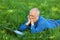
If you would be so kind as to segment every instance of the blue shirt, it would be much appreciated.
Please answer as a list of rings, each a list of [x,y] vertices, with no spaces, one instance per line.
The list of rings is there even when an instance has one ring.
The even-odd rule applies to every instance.
[[[60,26],[60,20],[51,20],[53,19],[46,20],[44,17],[40,16],[39,15],[39,19],[33,24],[35,25],[30,25],[31,32],[33,33],[37,33],[43,31],[44,29],[51,28],[52,29],[56,27]],[[27,29],[29,27],[25,24],[27,23],[23,24],[19,27],[20,32],[21,31],[23,31]]]

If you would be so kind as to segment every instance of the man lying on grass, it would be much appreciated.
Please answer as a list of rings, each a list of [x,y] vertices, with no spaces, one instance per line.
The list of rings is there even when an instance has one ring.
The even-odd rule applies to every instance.
[[[38,15],[40,14],[40,12],[37,8],[32,8],[34,9],[31,9],[29,14],[28,17],[27,21],[24,25],[23,23],[19,28],[19,31],[23,32],[23,31],[28,29],[30,27],[32,33],[38,33],[44,30],[44,29],[51,28],[52,29],[57,27],[60,26],[60,20],[55,20],[51,19],[47,20],[43,17]]]

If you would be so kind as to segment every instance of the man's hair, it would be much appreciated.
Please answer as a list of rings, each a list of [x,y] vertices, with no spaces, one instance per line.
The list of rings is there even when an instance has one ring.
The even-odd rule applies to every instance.
[[[33,8],[29,11],[31,12],[33,10],[37,11],[38,16],[40,14],[40,10],[39,12],[38,8]]]

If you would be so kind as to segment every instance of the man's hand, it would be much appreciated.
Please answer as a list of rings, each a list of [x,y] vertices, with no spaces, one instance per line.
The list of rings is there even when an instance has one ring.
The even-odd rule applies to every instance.
[[[31,19],[31,25],[34,25],[34,19]]]
[[[28,15],[28,22],[25,24],[28,25],[31,23]]]
[[[35,25],[34,24],[35,21],[32,17],[28,16],[28,22],[25,24],[28,25],[31,23],[31,25]]]
[[[30,21],[29,21],[25,24],[28,25],[30,24]]]

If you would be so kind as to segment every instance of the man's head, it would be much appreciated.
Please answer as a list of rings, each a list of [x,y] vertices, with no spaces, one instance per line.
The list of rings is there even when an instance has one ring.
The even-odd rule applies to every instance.
[[[34,8],[30,10],[29,16],[30,20],[33,19],[35,20],[33,21],[37,21],[39,16],[40,10],[39,12],[38,8]]]

